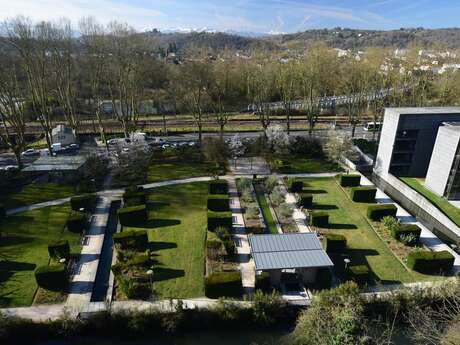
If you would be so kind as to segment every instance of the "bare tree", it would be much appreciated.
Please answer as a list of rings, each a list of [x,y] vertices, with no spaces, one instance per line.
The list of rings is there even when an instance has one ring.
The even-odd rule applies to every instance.
[[[277,87],[280,95],[286,117],[286,125],[287,135],[291,134],[290,133],[290,127],[293,103],[294,99],[295,99],[298,81],[297,62],[290,62],[286,64],[280,64],[278,67],[276,82]]]

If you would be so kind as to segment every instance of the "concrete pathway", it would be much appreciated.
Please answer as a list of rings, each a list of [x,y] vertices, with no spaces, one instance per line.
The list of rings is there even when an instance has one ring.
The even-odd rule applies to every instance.
[[[90,302],[99,262],[99,259],[104,240],[105,232],[109,216],[112,198],[100,197],[98,199],[96,209],[92,217],[91,223],[86,235],[87,241],[83,246],[78,260],[73,270],[69,290],[69,294],[67,299],[66,306],[70,312],[77,314],[86,310]]]
[[[61,205],[65,203],[70,202],[70,197],[67,198],[57,199],[45,202],[19,207],[7,210],[6,213],[7,216],[12,215],[23,212],[32,210],[39,209],[52,206]]]
[[[243,287],[246,293],[250,294],[254,291],[255,285],[255,265],[253,261],[250,257],[250,248],[248,238],[246,232],[243,214],[238,195],[235,178],[228,178],[229,187],[230,207],[231,208],[233,223],[232,227],[233,229],[233,239],[236,245],[236,249],[239,263],[240,263],[239,267],[241,272],[242,282]]]
[[[460,272],[460,255],[456,253],[453,249],[443,242],[432,232],[427,228],[413,216],[397,203],[393,201],[390,197],[378,188],[377,187],[376,200],[377,203],[386,204],[394,204],[397,208],[397,217],[401,223],[409,223],[418,225],[422,230],[420,238],[420,242],[428,248],[434,251],[441,251],[446,250],[450,252],[455,258],[453,270],[455,274]],[[363,175],[358,172],[353,172],[361,174],[361,185],[366,186],[375,186],[372,182]]]
[[[306,216],[297,206],[296,198],[295,198],[294,194],[289,192],[286,187],[283,181],[279,180],[279,185],[282,191],[285,195],[285,202],[291,207],[293,211],[292,216],[295,222],[299,232],[303,233],[307,232],[311,232],[311,231],[310,227],[306,224]]]

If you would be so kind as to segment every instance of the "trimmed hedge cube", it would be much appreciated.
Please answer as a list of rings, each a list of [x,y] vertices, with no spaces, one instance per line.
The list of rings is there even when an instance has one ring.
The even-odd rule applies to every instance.
[[[208,210],[207,221],[208,230],[210,231],[214,231],[217,227],[222,227],[230,231],[230,230],[232,226],[232,213],[230,212],[217,212]]]
[[[447,272],[451,270],[453,266],[455,258],[449,251],[441,251],[437,252],[431,251],[417,250],[412,252],[408,254],[407,263],[408,267],[416,271],[424,273],[434,273]]]
[[[80,211],[80,209],[84,209],[87,212],[94,212],[96,205],[97,199],[95,194],[84,194],[86,195],[75,196],[70,199],[70,202],[72,210],[76,211]]]
[[[370,274],[369,268],[365,265],[356,265],[354,266],[349,266],[348,269],[350,278],[354,281],[359,284],[363,284],[367,283],[369,276],[369,272]]]
[[[379,204],[375,205],[372,205],[368,206],[367,213],[367,217],[372,220],[375,221],[381,221],[383,217],[389,216],[396,217],[397,209],[397,207],[393,204]]]
[[[360,186],[361,176],[362,175],[356,174],[343,174],[341,175],[340,176],[340,185],[343,187],[353,187]]]
[[[115,244],[119,244],[123,249],[127,248],[142,249],[148,244],[148,235],[146,230],[127,230],[118,233],[114,233],[112,237]]]
[[[350,195],[352,200],[356,202],[374,202],[377,190],[375,187],[362,186],[360,187],[353,187],[351,190]]]
[[[325,235],[326,247],[326,251],[332,253],[336,253],[341,251],[346,248],[347,241],[345,236],[338,234],[337,234],[330,233]]]
[[[134,206],[125,207],[118,209],[117,213],[119,218],[120,224],[123,226],[138,225],[146,222],[148,218],[146,205],[140,205]]]
[[[327,227],[329,223],[329,215],[327,212],[319,211],[315,211],[317,212],[312,212],[310,215],[310,224],[317,227]]]
[[[300,198],[297,204],[298,204],[299,207],[310,208],[312,208],[311,207],[313,203],[313,195],[308,193],[299,193],[299,196]]]
[[[83,213],[75,211],[72,211],[69,216],[66,223],[67,227],[67,229],[71,232],[78,233],[82,233],[85,228],[86,230],[87,224],[88,226],[86,215]]]
[[[212,298],[216,299],[222,297],[232,297],[237,298],[243,296],[243,290],[240,271],[235,272],[216,272],[205,278],[205,294],[208,298]]]
[[[228,194],[228,182],[225,180],[214,180],[209,182],[209,194]]]
[[[416,239],[416,242],[418,242],[421,233],[421,229],[418,225],[414,224],[400,224],[397,226],[392,227],[391,231],[392,237],[398,240],[401,239],[401,236],[409,235],[413,235]]]
[[[297,180],[292,180],[294,181],[290,181],[289,187],[289,191],[293,193],[298,193],[302,191],[303,189],[304,184],[303,181]]]
[[[125,188],[125,193],[132,193],[143,192],[144,190],[145,189],[141,186],[139,186],[133,185],[135,186],[129,186]]]
[[[50,257],[54,259],[61,259],[63,258],[68,259],[70,256],[70,248],[68,240],[60,240],[53,242],[48,245],[48,252]]]
[[[229,199],[228,195],[222,194],[212,194],[208,196],[207,203],[207,208],[212,211],[221,212],[230,210]]]
[[[146,196],[145,192],[141,191],[136,191],[138,192],[125,192],[123,195],[124,206],[130,207],[133,206],[137,206],[146,204]]]
[[[61,291],[67,286],[68,280],[68,275],[66,267],[64,264],[54,264],[50,265],[37,267],[34,273],[36,281],[39,286],[48,290],[57,291]]]

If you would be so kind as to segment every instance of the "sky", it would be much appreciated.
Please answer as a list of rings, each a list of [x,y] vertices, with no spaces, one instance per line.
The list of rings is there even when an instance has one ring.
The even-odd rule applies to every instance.
[[[63,17],[70,19],[76,24],[81,17],[92,16],[102,23],[107,23],[113,20],[125,22],[139,30],[164,29],[181,29],[229,31],[264,33],[285,33],[303,31],[308,29],[342,27],[366,29],[397,29],[403,27],[424,27],[429,28],[452,27],[460,27],[460,0],[231,0],[227,1],[221,0],[0,0],[0,20],[22,15],[35,20],[57,20]]]

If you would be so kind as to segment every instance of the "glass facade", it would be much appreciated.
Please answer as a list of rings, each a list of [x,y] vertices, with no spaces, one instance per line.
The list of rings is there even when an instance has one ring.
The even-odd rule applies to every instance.
[[[460,144],[457,148],[456,153],[449,176],[444,196],[448,199],[453,200],[460,200],[460,171],[459,167],[460,163]]]
[[[390,165],[390,173],[396,176],[404,176],[409,174],[410,168],[412,164],[413,155],[415,150],[417,139],[418,134],[418,130],[401,130],[397,132],[394,144],[392,157]]]

